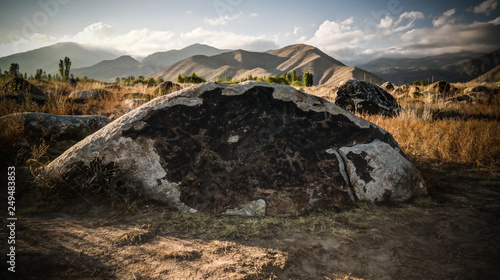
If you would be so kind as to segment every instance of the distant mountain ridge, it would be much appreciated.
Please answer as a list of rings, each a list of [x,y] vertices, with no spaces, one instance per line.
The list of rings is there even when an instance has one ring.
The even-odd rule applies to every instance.
[[[112,60],[104,60],[94,65],[89,67],[79,68],[72,70],[71,73],[75,76],[83,77],[84,76],[105,81],[111,81],[117,77],[128,76],[132,75],[133,76],[146,75],[143,73],[148,71],[143,69],[145,68],[141,63],[130,56],[126,55]]]
[[[469,52],[431,56],[419,58],[381,58],[359,66],[364,69],[380,76],[385,79],[397,84],[409,83],[416,80],[435,80],[433,81],[444,80],[450,82],[467,82],[492,69],[500,63],[500,50],[486,54]]]
[[[43,69],[48,74],[54,74],[58,73],[58,66],[59,60],[67,56],[72,60],[71,69],[90,66],[105,60],[114,59],[118,57],[117,55],[105,50],[85,47],[76,43],[67,42],[65,43],[59,43],[49,46],[25,52],[15,54],[3,57],[0,58],[0,69],[4,71],[9,69],[11,63],[15,63],[19,64],[21,73],[27,73],[28,75],[34,75],[37,69]]]
[[[257,77],[276,75],[296,70],[297,74],[302,74],[308,71],[314,74],[314,85],[333,84],[337,85],[341,81],[348,79],[357,79],[371,81],[374,83],[383,83],[383,79],[373,74],[356,67],[349,67],[327,55],[315,47],[303,44],[296,44],[279,49],[266,52],[253,52],[241,50],[236,50],[212,56],[207,56],[197,55],[183,60],[150,75],[152,77],[156,77],[160,76],[166,80],[176,80],[178,74],[184,75],[188,75],[195,71],[197,75],[214,82],[218,77],[231,77],[237,80],[244,78],[250,75]]]
[[[136,76],[145,76],[155,72],[189,57],[196,55],[210,55],[219,54],[227,51],[201,44],[195,44],[179,50],[171,50],[164,52],[157,52],[146,57],[140,62],[129,56],[123,56],[113,60],[103,61],[89,67],[73,69],[72,72],[75,76],[86,76],[90,78],[98,79],[104,81],[114,81],[117,77]]]

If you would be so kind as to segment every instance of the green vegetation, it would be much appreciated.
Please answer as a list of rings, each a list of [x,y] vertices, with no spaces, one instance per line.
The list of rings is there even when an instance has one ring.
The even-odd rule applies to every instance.
[[[59,72],[64,82],[68,80],[70,76],[70,72],[71,62],[69,57],[65,57],[63,61],[62,58],[59,62]]]
[[[218,77],[216,82],[220,83],[224,82],[226,84],[235,84],[241,82],[252,80],[257,81],[269,83],[288,85],[295,86],[299,87],[304,86],[308,87],[313,85],[313,74],[308,71],[303,75],[297,75],[295,69],[290,73],[283,73],[280,75],[275,75],[267,77],[255,77],[250,75],[245,78],[239,80],[235,80],[231,77]]]
[[[431,84],[431,82],[427,80],[415,80],[417,81],[412,81],[414,82],[410,83],[410,85],[419,86],[427,86]]]
[[[180,83],[202,83],[206,82],[206,80],[196,75],[195,72],[192,72],[192,74],[188,76],[183,76],[180,74],[178,75],[177,82]]]

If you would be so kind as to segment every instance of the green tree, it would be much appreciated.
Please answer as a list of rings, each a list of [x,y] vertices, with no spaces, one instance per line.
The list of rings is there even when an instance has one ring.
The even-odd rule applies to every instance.
[[[42,69],[38,69],[36,70],[35,79],[37,80],[41,80],[43,76],[44,71]]]
[[[19,64],[15,63],[11,63],[9,70],[9,75],[15,77],[19,76]]]
[[[313,85],[313,74],[308,71],[305,73],[304,74],[304,86],[308,87]]]
[[[156,80],[157,83],[159,84],[164,82],[164,80],[160,75]]]
[[[296,70],[294,70],[296,69],[292,70],[291,79],[292,82],[296,80]]]
[[[67,81],[69,79],[70,75],[71,61],[69,57],[65,57],[64,60],[60,59],[59,64],[59,72],[63,81]]]
[[[59,63],[58,67],[59,65],[59,73],[62,78],[64,75],[64,62],[61,58],[60,60]]]
[[[180,73],[179,73],[177,78],[177,82],[180,83],[184,83],[184,80]]]
[[[64,74],[63,79],[67,81],[70,76],[70,74],[71,62],[69,57],[65,57],[64,60]]]

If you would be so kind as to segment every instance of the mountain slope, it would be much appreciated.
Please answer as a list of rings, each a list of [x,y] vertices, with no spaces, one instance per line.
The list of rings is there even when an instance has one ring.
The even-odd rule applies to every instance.
[[[500,64],[500,49],[495,51],[479,57],[458,63],[449,66],[445,66],[446,69],[454,69],[457,74],[464,79],[469,80],[485,73],[491,70]]]
[[[471,82],[500,82],[500,64],[494,68],[486,73],[480,76],[475,79],[470,81]]]
[[[117,77],[136,76],[144,76],[155,72],[191,56],[196,55],[210,55],[224,52],[225,51],[208,46],[199,44],[195,44],[179,50],[173,50],[165,52],[160,52],[152,54],[145,58],[140,62],[129,56],[123,56],[117,59],[104,61],[91,66],[90,67],[78,68],[71,71],[75,76],[88,76],[86,77],[106,81],[114,81]]]
[[[171,50],[164,52],[158,52],[150,55],[144,58],[141,62],[142,64],[147,65],[153,69],[155,69],[149,73],[155,72],[189,57],[197,55],[202,55],[211,56],[223,53],[230,50],[222,50],[209,46],[201,44],[194,44],[179,50]]]
[[[97,78],[104,81],[109,80],[113,80],[117,77],[128,76],[132,75],[133,76],[143,75],[142,71],[143,65],[138,61],[129,56],[122,56],[118,58],[113,60],[105,60],[98,63],[92,66],[72,70],[71,73],[75,76],[81,77],[86,76],[89,78]]]
[[[471,52],[466,52],[418,58],[381,58],[359,66],[397,84],[409,83],[416,80],[445,80],[449,82],[466,82],[490,70],[500,63],[500,50],[488,54],[484,54]]]
[[[76,43],[58,43],[53,45],[25,52],[11,55],[0,58],[0,69],[4,71],[9,69],[11,63],[18,63],[20,67],[20,72],[30,75],[34,75],[37,69],[43,69],[48,74],[54,74],[58,73],[58,66],[59,60],[67,56],[71,59],[71,69],[90,66],[103,60],[116,58],[118,56],[108,51],[85,47]]]
[[[220,77],[231,77],[237,80],[245,78],[249,75],[260,77],[275,75],[280,75],[285,72],[290,72],[295,69],[298,74],[302,74],[309,70],[314,76],[314,85],[329,84],[336,84],[345,79],[353,78],[370,80],[374,83],[382,83],[383,79],[371,73],[355,67],[348,67],[314,47],[302,44],[298,44],[285,47],[280,49],[267,52],[252,52],[241,50],[232,51],[212,56],[194,56],[181,61],[149,76],[155,77],[160,76],[167,80],[176,80],[178,74],[188,75],[193,72],[209,81],[213,81]]]

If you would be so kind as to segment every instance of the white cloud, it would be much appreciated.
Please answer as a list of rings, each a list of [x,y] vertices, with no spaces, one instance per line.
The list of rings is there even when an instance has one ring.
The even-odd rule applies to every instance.
[[[397,32],[401,32],[409,29],[413,27],[416,20],[420,19],[424,19],[424,15],[420,12],[413,11],[411,12],[406,12],[401,14],[396,21],[389,15],[387,15],[381,19],[378,25],[379,30],[380,29],[382,35],[389,35]]]
[[[347,20],[340,22],[325,20],[318,28],[313,37],[305,42],[306,43],[317,47],[328,53],[337,59],[344,60],[348,60],[360,52],[359,44],[366,41],[372,40],[375,36],[359,29],[353,28],[345,23],[352,23],[352,20]]]
[[[257,17],[260,15],[257,13],[253,13],[249,15],[252,17]]]
[[[500,17],[497,17],[497,18],[493,20],[488,22],[489,23],[493,24],[494,25],[500,25]]]
[[[222,31],[212,31],[199,27],[191,31],[180,35],[181,40],[195,40],[201,43],[213,46],[214,47],[222,49],[242,49],[254,51],[265,51],[277,48],[278,46],[275,41],[267,39],[265,36],[251,36]]]
[[[218,25],[224,25],[228,23],[230,21],[234,20],[240,16],[242,14],[240,13],[237,14],[232,16],[226,15],[221,16],[217,18],[205,18],[204,21],[209,24],[217,26]]]
[[[474,7],[473,12],[477,14],[483,13],[487,15],[488,15],[494,10],[495,10],[498,5],[498,1],[494,0],[487,0],[478,5],[479,6]]]
[[[448,23],[450,23],[450,24],[455,22],[455,18],[453,16],[455,13],[455,9],[450,9],[442,14],[441,16],[434,20],[433,21],[433,25],[436,27],[442,26]]]
[[[295,26],[293,32],[293,34],[297,36],[301,29],[301,27]]]
[[[57,41],[68,41],[102,48],[118,50],[133,55],[147,55],[159,51],[163,51],[170,46],[172,46],[172,40],[176,34],[169,31],[152,31],[146,28],[138,30],[132,30],[125,34],[115,35],[113,28],[109,25],[100,22],[91,25],[87,27],[82,31],[73,36],[67,36]]]
[[[15,53],[27,51],[51,45],[57,42],[57,38],[42,34],[36,33],[26,39],[24,37],[17,41],[13,42],[9,44],[0,44],[0,57],[7,56]]]
[[[351,17],[341,22],[340,24],[345,25],[351,25],[354,21],[354,17]]]
[[[393,53],[400,53],[408,55],[420,56],[427,55],[434,55],[451,52],[471,51],[480,52],[488,52],[498,48],[500,45],[500,38],[496,35],[500,33],[500,19],[488,22],[475,22],[471,24],[445,24],[435,28],[425,28],[413,29],[400,36],[401,41],[390,50],[387,50],[388,54]]]
[[[423,13],[419,12],[411,11],[413,12],[406,12],[400,15],[399,19],[394,23],[396,32],[403,31],[411,28],[414,26],[414,22],[418,19],[423,19],[424,17]],[[406,20],[406,25],[402,26],[400,26],[400,24],[405,22]]]

